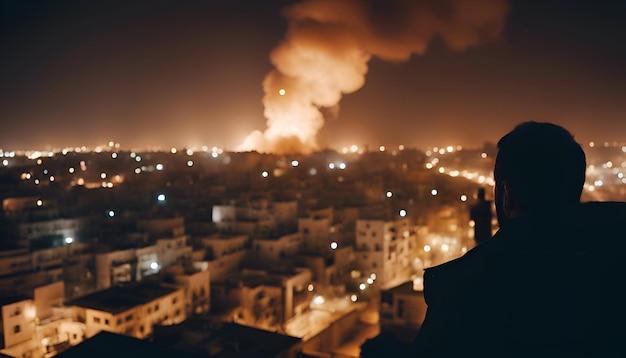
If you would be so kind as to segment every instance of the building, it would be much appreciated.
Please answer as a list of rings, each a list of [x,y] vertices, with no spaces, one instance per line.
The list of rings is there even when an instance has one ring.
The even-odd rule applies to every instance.
[[[81,342],[84,338],[85,326],[78,322],[73,322],[73,310],[63,305],[64,288],[63,281],[53,283],[35,288],[29,296],[16,297],[2,302],[2,320],[4,345],[1,352],[14,357],[31,357],[35,358],[53,355]]]
[[[231,275],[237,273],[241,264],[245,257],[249,243],[249,239],[248,235],[239,235],[215,234],[201,239],[201,243],[205,250],[205,258],[206,268],[211,274],[212,281],[217,282],[221,282],[225,280]]]
[[[408,281],[397,286],[381,291],[380,323],[381,327],[390,326],[401,326],[409,329],[418,330],[424,320],[427,306],[424,298],[423,287],[413,281]]]
[[[258,261],[268,266],[276,265],[282,259],[295,256],[298,252],[302,244],[302,238],[299,232],[283,235],[275,239],[269,239],[255,238],[252,242],[252,253],[254,258]]]
[[[170,287],[148,283],[132,284],[117,286],[90,294],[68,302],[68,305],[74,308],[75,320],[86,325],[86,337],[89,338],[104,330],[110,332],[122,334],[142,339],[152,334],[154,324],[167,325],[179,323],[185,320],[186,316],[184,287]]]
[[[415,232],[411,226],[409,219],[404,218],[391,221],[375,220],[358,220],[356,224],[356,266],[366,276],[375,274],[381,287],[384,287],[409,280],[413,270],[411,263],[413,258],[413,252],[416,247],[417,238]]]

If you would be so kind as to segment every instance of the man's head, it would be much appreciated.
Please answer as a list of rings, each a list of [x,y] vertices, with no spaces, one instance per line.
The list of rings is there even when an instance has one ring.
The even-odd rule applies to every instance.
[[[564,128],[550,123],[526,122],[519,125],[512,131],[502,137],[498,143],[498,153],[494,167],[496,210],[500,227],[510,218],[521,215],[540,216],[554,215],[574,207],[579,203],[585,179],[586,163],[585,155],[581,147],[574,139],[573,135]]]

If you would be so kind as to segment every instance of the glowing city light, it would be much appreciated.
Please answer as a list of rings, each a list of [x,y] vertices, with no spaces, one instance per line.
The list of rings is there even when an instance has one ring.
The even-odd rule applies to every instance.
[[[3,166],[8,166],[9,162],[7,159],[4,159],[2,162]]]
[[[108,216],[112,218],[115,216],[115,212],[113,210],[109,210],[108,212]]]
[[[365,290],[366,288],[366,284],[364,283],[360,283],[359,288],[361,291]]]
[[[43,201],[41,200],[37,200],[36,203],[37,206],[40,207],[43,205]]]
[[[74,239],[71,237],[66,237],[64,241],[65,241],[66,244],[70,244],[73,243]]]
[[[339,167],[342,171],[343,170],[346,168],[346,164],[342,162],[343,163],[339,163]]]
[[[261,175],[263,178],[267,178],[269,175],[270,174],[266,171],[262,171]]]
[[[194,164],[194,162],[192,160],[188,160],[186,164],[188,167],[192,167]]]
[[[111,154],[111,156],[114,160],[115,159],[118,157],[118,154],[114,152],[114,153]]]
[[[424,249],[425,252],[430,252],[431,250],[431,246],[429,245],[424,245],[423,249]]]
[[[324,303],[325,301],[324,297],[320,295],[313,297],[313,303],[317,305],[320,305]]]
[[[312,284],[308,284],[307,289],[310,293],[311,292],[314,290],[314,285],[311,283]]]
[[[432,196],[436,196],[438,194],[438,190],[437,189],[433,189],[432,188],[431,193]]]
[[[367,278],[366,283],[370,285],[373,284],[374,280],[370,277],[371,278]]]
[[[157,262],[151,262],[150,264],[150,268],[153,270],[155,270],[159,268],[159,266]]]
[[[157,200],[160,202],[165,202],[166,199],[166,195],[164,194],[160,194],[157,196]]]
[[[400,217],[406,217],[407,213],[408,212],[404,209],[401,209],[399,212]]]
[[[293,167],[297,167],[299,164],[300,163],[296,160],[294,160],[291,162],[291,166]]]
[[[380,152],[384,152],[386,150],[385,146],[381,145],[380,147],[379,145],[379,150]]]
[[[282,88],[278,90],[278,92],[280,96],[284,96],[286,94],[286,90]]]
[[[392,193],[391,191],[387,191],[386,193],[386,197],[389,198],[391,198],[393,194]]]
[[[334,241],[330,243],[330,247],[333,251],[334,250],[338,248],[338,243]]]
[[[487,159],[487,153],[483,152],[481,154],[481,158],[485,159],[486,157]]]
[[[333,163],[329,163],[328,165],[329,169],[335,169],[335,164]]]
[[[164,168],[163,164],[159,163],[156,165],[156,169],[159,171],[162,171]]]
[[[460,196],[460,200],[463,202],[466,202],[468,199],[467,195],[464,194]]]
[[[103,173],[100,174],[101,179],[105,179],[107,176],[107,174],[103,172]]]
[[[352,294],[350,298],[352,302],[357,302],[358,298],[356,294]]]

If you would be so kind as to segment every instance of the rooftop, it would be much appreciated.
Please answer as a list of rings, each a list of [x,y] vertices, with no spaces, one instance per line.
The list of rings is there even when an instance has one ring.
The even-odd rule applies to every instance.
[[[128,310],[136,306],[145,304],[163,296],[173,293],[177,289],[160,286],[150,283],[140,283],[140,284],[116,286],[108,289],[84,296],[69,302],[68,305],[76,306],[103,311],[115,314]]]

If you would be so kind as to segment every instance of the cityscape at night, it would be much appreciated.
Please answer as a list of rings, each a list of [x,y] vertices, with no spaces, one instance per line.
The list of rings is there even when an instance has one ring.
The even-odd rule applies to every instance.
[[[626,33],[626,5],[618,1],[460,0],[370,1],[352,0],[116,1],[26,1],[1,4],[0,63],[0,304],[2,308],[0,357],[152,356],[157,357],[361,357],[392,356],[412,343],[426,318],[425,270],[461,258],[500,231],[494,170],[500,138],[524,121],[552,122],[570,130],[586,155],[586,169],[580,202],[626,202],[626,45],[617,34]],[[531,175],[541,181],[546,173],[539,170]]]

